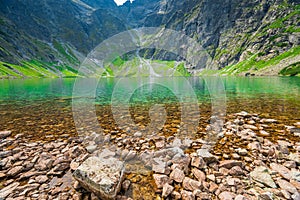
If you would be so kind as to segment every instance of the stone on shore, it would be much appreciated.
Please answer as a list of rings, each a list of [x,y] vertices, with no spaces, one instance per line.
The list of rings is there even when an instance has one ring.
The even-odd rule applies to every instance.
[[[223,160],[225,161],[221,161],[219,166],[221,167],[219,168],[223,167],[229,169],[230,169],[235,166],[237,166],[242,167],[242,163],[241,161],[233,160]]]
[[[12,134],[12,132],[10,131],[0,131],[0,139],[2,139],[6,138]]]
[[[153,174],[153,177],[156,184],[157,188],[163,188],[164,184],[168,183],[169,181],[169,177],[167,175],[157,174]]]
[[[250,171],[250,176],[255,180],[269,187],[276,188],[278,187],[276,185],[269,173],[269,171],[266,167],[258,166],[260,167],[256,167],[251,173]]]
[[[115,199],[117,194],[121,188],[121,183],[124,177],[124,163],[117,159],[112,157],[107,159],[96,157],[90,157],[79,166],[73,175],[76,180],[80,183],[82,187],[91,192],[95,194],[104,200]]]
[[[165,197],[169,196],[173,191],[174,189],[174,187],[166,183],[163,187],[162,196]]]
[[[270,166],[272,170],[277,172],[284,178],[288,180],[292,179],[291,171],[287,168],[282,165],[274,163],[271,163]]]
[[[177,168],[176,168],[171,172],[170,177],[170,179],[175,181],[179,183],[181,183],[183,180],[185,176],[183,171]]]
[[[227,191],[223,191],[225,192],[220,193],[218,197],[219,197],[220,200],[234,200],[235,196],[236,195],[232,193]]]
[[[16,189],[20,184],[19,182],[14,182],[16,183],[13,183],[4,188],[0,190],[0,199],[4,199]]]

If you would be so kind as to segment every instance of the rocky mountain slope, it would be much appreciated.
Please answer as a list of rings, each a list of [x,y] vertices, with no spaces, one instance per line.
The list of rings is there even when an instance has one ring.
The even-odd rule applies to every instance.
[[[0,0],[0,61],[0,68],[2,76],[26,76],[23,68],[42,67],[46,70],[39,76],[49,76],[48,71],[54,76],[71,76],[76,74],[76,69],[81,61],[91,49],[107,38],[124,30],[137,27],[164,27],[183,32],[195,39],[204,47],[213,59],[214,65],[208,70],[203,70],[198,66],[194,66],[190,69],[190,73],[215,74],[215,69],[219,69],[218,73],[224,74],[275,75],[279,73],[286,75],[295,75],[299,73],[300,35],[300,0],[250,0],[246,1],[236,0],[188,0],[184,1],[174,0],[136,0],[132,3],[128,2],[119,7],[111,0],[63,0],[58,3],[53,0],[34,1],[30,0],[23,1],[19,0]],[[154,58],[162,60],[172,59],[163,52]],[[19,64],[24,66],[18,68],[7,63]]]
[[[0,0],[0,59],[3,63],[0,63],[2,76],[8,75],[19,76],[72,76],[76,74],[79,64],[89,51],[101,41],[125,29],[124,23],[116,17],[113,10],[118,6],[111,0],[86,0],[82,1],[78,0],[63,0],[58,2],[54,0],[43,0],[39,1],[27,0]],[[24,65],[18,69],[13,65],[9,65],[5,62]],[[41,66],[46,69],[47,73],[39,71]],[[29,70],[33,68],[38,68],[38,70]]]

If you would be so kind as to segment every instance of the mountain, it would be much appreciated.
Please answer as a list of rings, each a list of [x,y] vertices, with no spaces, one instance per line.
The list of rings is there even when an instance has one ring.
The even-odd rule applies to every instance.
[[[113,0],[62,0],[58,2],[53,0],[0,0],[0,61],[0,77],[22,77],[31,76],[31,72],[36,73],[37,69],[44,68],[43,73],[38,73],[34,76],[71,76],[76,75],[78,66],[87,53],[105,39],[128,29],[140,27],[163,27],[183,32],[198,41],[212,57],[214,64],[211,70],[203,70],[198,66],[189,69],[191,73],[212,75],[216,73],[223,74],[256,75],[276,75],[280,73],[286,75],[293,75],[300,74],[300,49],[299,45],[300,29],[300,0],[294,0],[187,0],[183,1],[177,0],[136,0],[132,2],[128,1],[123,6],[117,6]],[[177,59],[166,52],[156,53],[157,49],[151,53],[156,60],[170,60]],[[146,58],[150,56],[139,52]]]
[[[235,0],[188,0],[184,1],[174,0],[165,1],[161,0],[151,6],[153,10],[143,18],[137,20],[144,26],[152,26],[156,27],[163,26],[170,29],[182,31],[189,36],[196,39],[205,48],[212,58],[217,68],[224,74],[236,74],[277,75],[283,68],[295,67],[297,72],[300,73],[299,65],[300,57],[299,41],[300,35],[300,0],[251,0],[247,1]],[[126,4],[123,6],[130,8],[129,16],[135,16],[135,7],[139,8],[140,12],[147,12],[141,8],[147,7],[148,2],[143,3],[137,0],[132,5]],[[201,73],[210,74],[210,70]],[[166,56],[159,54],[161,59]],[[200,69],[194,69],[197,73]]]
[[[37,1],[31,0],[0,0],[0,17],[0,56],[2,63],[1,71],[4,76],[6,71],[9,77],[11,71],[20,76],[29,76],[26,74],[37,76],[49,76],[49,73],[35,73],[37,70],[28,70],[28,72],[22,72],[27,68],[38,67],[42,66],[53,76],[68,76],[76,74],[79,64],[89,51],[103,40],[126,29],[123,22],[115,16],[113,9],[118,7],[112,0],[96,0],[98,1],[88,0],[83,1],[77,0],[63,0],[59,1],[53,0],[41,0]],[[3,63],[3,62],[22,65],[24,66],[17,69],[13,66]]]

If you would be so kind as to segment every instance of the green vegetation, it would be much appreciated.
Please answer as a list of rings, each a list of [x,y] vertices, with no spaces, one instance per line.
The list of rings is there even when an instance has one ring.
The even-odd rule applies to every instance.
[[[69,47],[66,47],[66,50],[58,41],[54,40],[53,43],[54,48],[61,54],[66,58],[67,58],[68,61],[72,63],[77,63],[79,62],[75,56],[74,55],[74,54]]]
[[[158,76],[190,76],[190,74],[186,69],[184,66],[184,63],[181,63],[173,61],[154,60],[150,60],[142,58],[136,58],[138,57],[132,58],[131,59],[125,58],[117,57],[111,64],[105,67],[105,72],[102,73],[102,76],[114,77],[123,76],[133,77],[138,76],[147,76],[151,75]]]
[[[58,65],[54,63],[41,62],[41,61],[36,60],[33,60],[29,61],[25,61],[20,63],[19,65],[2,62],[0,60],[0,78],[42,78],[49,77],[47,78],[69,77],[76,77],[78,72],[77,70],[67,65]]]
[[[277,64],[282,60],[289,57],[293,57],[299,55],[300,53],[300,46],[298,46],[293,48],[275,57],[268,60],[257,60],[259,54],[258,53],[253,55],[248,59],[238,63],[234,65],[228,66],[224,68],[220,71],[220,74],[230,74],[228,75],[238,74],[242,72],[246,72],[250,70],[259,70],[269,66],[273,66]]]
[[[281,75],[288,76],[295,76],[300,74],[300,62],[295,62],[297,63],[292,64],[281,70],[279,74]]]
[[[112,64],[115,66],[119,66],[119,67],[123,65],[125,63],[125,59],[124,61],[119,55],[115,60],[113,60]]]
[[[180,63],[177,67],[176,69],[178,73],[179,72],[182,76],[191,76],[191,75],[187,70],[184,65],[184,63]]]

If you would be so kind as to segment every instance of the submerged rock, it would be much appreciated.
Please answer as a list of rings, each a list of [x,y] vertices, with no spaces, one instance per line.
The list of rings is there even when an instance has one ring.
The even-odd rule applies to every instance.
[[[73,175],[76,180],[87,190],[92,192],[102,199],[104,200],[115,199],[117,194],[121,188],[121,183],[124,177],[124,163],[117,159],[112,157],[107,159],[96,157],[90,157],[79,166]]]

